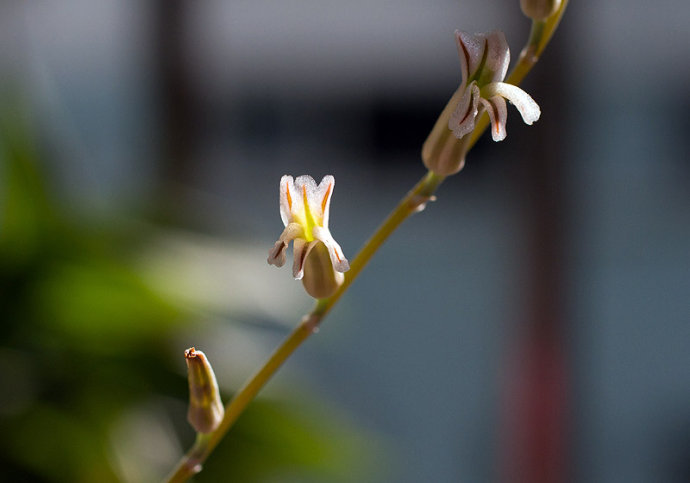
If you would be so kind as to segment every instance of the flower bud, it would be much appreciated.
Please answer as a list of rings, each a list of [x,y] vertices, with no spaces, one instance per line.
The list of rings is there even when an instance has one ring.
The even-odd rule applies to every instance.
[[[188,368],[188,377],[190,396],[190,403],[187,418],[196,431],[203,433],[210,433],[217,428],[224,416],[224,410],[214,372],[204,353],[192,347],[185,351],[185,358]]]
[[[561,0],[520,0],[520,5],[522,10],[525,15],[535,20],[543,20],[552,15],[559,7],[561,3]]]
[[[306,258],[304,265],[304,275],[302,279],[303,285],[308,294],[315,298],[323,298],[328,297],[333,294],[344,281],[344,274],[335,270],[327,247],[322,243],[318,241],[313,247]]]
[[[460,101],[463,95],[462,89],[458,89],[446,106],[439,117],[430,134],[424,143],[422,149],[422,159],[425,166],[436,174],[446,176],[454,174],[460,171],[464,166],[468,136],[467,135],[457,138],[448,126],[452,114],[456,106]],[[476,110],[476,101],[473,108]]]

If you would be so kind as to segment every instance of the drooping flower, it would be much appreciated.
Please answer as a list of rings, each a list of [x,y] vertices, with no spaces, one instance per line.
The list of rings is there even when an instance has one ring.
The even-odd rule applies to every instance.
[[[497,31],[486,34],[471,35],[464,32],[456,31],[456,42],[460,58],[465,91],[462,99],[451,116],[448,127],[453,131],[456,137],[460,138],[473,130],[478,113],[477,102],[481,104],[489,114],[491,121],[491,133],[494,141],[502,141],[506,136],[505,125],[507,116],[506,99],[516,106],[526,124],[530,125],[540,118],[540,108],[527,93],[518,87],[503,82],[510,62],[509,48],[503,32]]]
[[[443,175],[454,174],[463,167],[467,141],[475,127],[477,118],[485,109],[488,113],[491,123],[491,134],[494,141],[502,141],[506,136],[506,128],[507,112],[506,99],[516,106],[526,124],[530,125],[540,118],[540,109],[536,103],[525,91],[514,85],[503,82],[510,62],[510,51],[504,35],[501,31],[473,35],[456,30],[455,37],[461,64],[462,82],[437,121],[422,150],[422,157],[425,164],[431,170]]]
[[[325,176],[318,185],[311,176],[303,175],[294,180],[292,176],[286,175],[281,178],[280,187],[280,214],[285,228],[275,245],[269,252],[268,263],[280,267],[285,264],[287,245],[293,240],[293,275],[296,280],[302,280],[308,293],[317,298],[327,297],[332,294],[343,281],[343,273],[349,269],[349,264],[340,247],[328,229],[330,202],[335,182],[332,175]]]

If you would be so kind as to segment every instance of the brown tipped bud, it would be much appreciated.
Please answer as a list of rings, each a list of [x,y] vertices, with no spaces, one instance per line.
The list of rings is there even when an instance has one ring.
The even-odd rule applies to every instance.
[[[224,416],[224,410],[214,372],[204,353],[192,347],[185,351],[185,358],[188,368],[188,378],[190,394],[190,402],[187,419],[197,432],[210,433],[217,428]]]
[[[562,0],[520,0],[520,5],[522,10],[525,15],[535,20],[544,20],[553,14],[560,6]]]
[[[327,247],[322,243],[318,241],[312,248],[304,263],[304,274],[302,279],[303,285],[308,294],[315,298],[323,298],[328,297],[333,294],[344,281],[344,274],[335,270]]]

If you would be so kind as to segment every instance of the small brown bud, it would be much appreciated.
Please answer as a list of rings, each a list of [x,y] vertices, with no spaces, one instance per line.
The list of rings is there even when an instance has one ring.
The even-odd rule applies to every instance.
[[[197,432],[209,433],[215,430],[223,419],[224,413],[224,408],[220,397],[219,390],[214,372],[204,353],[192,347],[186,350],[184,354],[188,369],[188,377],[190,396],[190,402],[187,419]]]
[[[522,10],[525,15],[535,20],[544,20],[553,14],[560,6],[562,0],[520,0],[520,5]]]

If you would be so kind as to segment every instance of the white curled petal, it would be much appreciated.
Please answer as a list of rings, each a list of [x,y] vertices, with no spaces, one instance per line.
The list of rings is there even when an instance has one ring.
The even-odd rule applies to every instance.
[[[480,101],[488,113],[490,118],[491,131],[492,139],[497,142],[505,139],[506,135],[507,107],[504,99],[500,96],[495,96],[488,99],[481,98]]]
[[[329,230],[324,227],[314,227],[313,232],[314,237],[325,245],[328,250],[332,265],[336,272],[342,273],[349,270],[349,262],[345,257],[341,248],[332,236]]]
[[[455,110],[449,118],[448,127],[458,139],[473,131],[475,125],[475,121],[478,111],[478,104],[480,95],[480,91],[475,82],[472,82],[466,89]]]
[[[529,125],[538,120],[541,113],[539,106],[525,91],[514,85],[502,82],[495,82],[485,86],[485,91],[488,97],[499,95],[507,99],[517,108],[521,115],[524,122]]]
[[[317,242],[316,241],[308,242],[300,238],[294,240],[293,249],[293,276],[295,280],[301,280],[304,275],[304,267],[305,261],[311,250]]]
[[[284,243],[288,243],[294,239],[299,238],[305,238],[304,229],[299,223],[290,223],[285,227],[278,240]]]
[[[288,244],[284,242],[279,240],[275,242],[273,249],[269,250],[269,255],[267,259],[268,263],[277,267],[281,267],[285,264],[286,260],[286,252]]]
[[[294,188],[294,181],[292,176],[285,175],[281,177],[280,186],[280,211],[281,219],[286,227],[292,220],[292,207],[295,189]]]
[[[267,262],[278,267],[282,267],[285,263],[286,259],[286,252],[289,242],[297,238],[304,238],[304,229],[299,223],[289,223],[285,228],[274,245],[269,251]]]
[[[466,32],[456,30],[455,35],[456,43],[461,62],[463,77],[463,84],[468,82],[470,78],[474,76],[482,61],[487,44],[486,38],[482,35],[473,35]]]
[[[510,61],[510,53],[506,38],[503,32],[497,30],[486,34],[487,44],[487,51],[485,69],[493,73],[489,81],[494,82],[502,81],[505,77]]]

